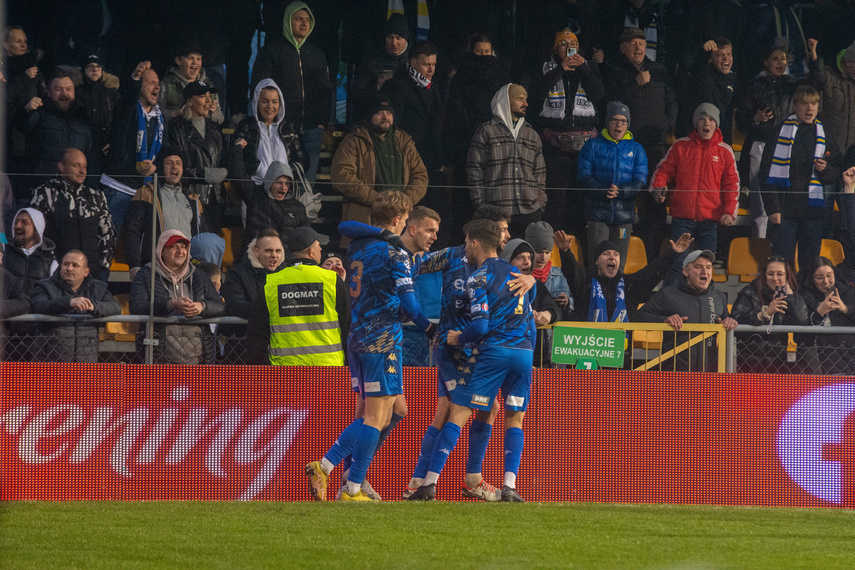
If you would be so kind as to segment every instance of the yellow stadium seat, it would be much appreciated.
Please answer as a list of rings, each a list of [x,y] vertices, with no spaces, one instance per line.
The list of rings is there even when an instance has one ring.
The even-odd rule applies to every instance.
[[[136,340],[136,336],[139,330],[139,323],[125,323],[109,322],[104,325],[105,335],[113,336],[113,340],[121,342],[132,342]],[[121,307],[121,315],[130,315],[129,306],[129,294],[117,294],[114,297]]]
[[[234,252],[240,252],[243,245],[243,228],[239,227],[225,227],[221,229],[221,234],[225,241],[225,250],[222,264],[223,268],[228,268],[234,265],[236,257]]]
[[[727,275],[739,275],[741,282],[751,282],[759,271],[759,265],[771,255],[771,243],[768,239],[738,237],[731,241],[728,255],[727,270]]]
[[[647,265],[647,259],[646,252],[643,241],[638,236],[631,236],[630,238],[627,256],[625,263],[624,273],[629,274],[633,273],[643,268]]]
[[[822,239],[820,256],[830,259],[834,265],[837,265],[844,260],[845,256],[842,244],[839,241],[831,239]],[[798,243],[795,250],[796,263],[795,271],[798,272],[800,267]]]

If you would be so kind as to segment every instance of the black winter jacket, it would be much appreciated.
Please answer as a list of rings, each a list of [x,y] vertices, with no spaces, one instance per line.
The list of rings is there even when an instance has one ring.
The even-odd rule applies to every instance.
[[[26,133],[26,141],[25,150],[28,161],[28,172],[45,175],[50,175],[55,173],[63,152],[66,148],[74,148],[80,150],[89,158],[92,152],[92,132],[83,115],[82,109],[77,105],[67,112],[61,112],[48,100],[45,105],[31,112],[20,111],[15,126]]]
[[[402,130],[411,136],[428,171],[439,169],[443,164],[441,135],[440,112],[445,102],[445,96],[440,85],[432,82],[429,90],[416,84],[405,67],[401,67],[382,87],[381,92],[388,96],[394,108],[395,114],[394,122],[397,128]]]
[[[731,316],[741,324],[756,326],[766,326],[770,322],[766,320],[761,320],[757,317],[763,306],[768,304],[774,299],[774,291],[764,287],[762,300],[755,287],[755,283],[751,283],[740,291],[732,307]],[[776,313],[774,317],[773,325],[805,326],[809,324],[809,313],[803,296],[797,292],[786,296],[787,310],[783,315]],[[744,340],[754,348],[769,344],[785,347],[788,343],[788,335],[784,333],[766,334],[752,333]],[[759,277],[765,280],[765,276]]]
[[[51,276],[51,267],[55,259],[54,253],[55,247],[52,240],[44,238],[38,249],[28,256],[19,247],[12,244],[7,244],[3,258],[3,267],[9,271],[21,281],[24,292],[30,297],[34,291],[36,282]]]
[[[58,270],[53,276],[39,281],[32,296],[32,309],[35,314],[60,315],[71,314],[82,314],[70,306],[71,298],[84,297],[90,300],[95,308],[89,315],[96,318],[120,314],[122,309],[109,292],[105,283],[87,276],[77,291],[72,291],[68,284],[61,279]],[[40,341],[37,352],[43,362],[88,362],[93,363],[98,361],[98,345],[99,339],[98,326],[94,324],[87,324],[85,320],[68,324],[39,324],[44,336]]]
[[[253,252],[254,241],[247,247],[247,253],[241,261],[229,269],[221,289],[221,293],[225,301],[226,315],[248,319],[251,313],[253,304],[258,296],[262,291],[268,275],[272,273],[261,266]],[[286,266],[286,262],[283,261],[274,272],[282,269]]]
[[[710,52],[704,51],[698,55],[685,95],[686,101],[679,106],[679,113],[676,133],[678,137],[684,137],[695,128],[692,120],[695,109],[702,103],[710,103],[716,106],[720,114],[720,122],[718,126],[721,130],[724,142],[728,144],[732,144],[732,135],[733,113],[735,107],[734,98],[734,92],[736,81],[736,74],[732,71],[727,74],[723,74],[716,69],[708,62]]]
[[[100,150],[111,141],[111,132],[113,117],[119,102],[118,89],[106,87],[103,80],[92,82],[84,77],[84,83],[77,88],[76,95],[83,109],[84,115],[92,131],[92,156],[98,158],[101,163],[104,155]],[[93,169],[93,165],[89,165],[89,174],[100,174],[100,172]]]
[[[261,230],[268,228],[276,229],[279,233],[283,244],[287,243],[288,237],[292,229],[309,224],[305,207],[300,201],[293,198],[293,194],[289,193],[283,201],[277,201],[271,197],[262,185],[252,185],[252,193],[244,196],[247,208],[245,235],[245,245],[256,237]]]
[[[184,165],[184,179],[189,182],[193,193],[198,194],[203,205],[207,206],[211,201],[222,205],[225,200],[225,192],[223,183],[210,184],[205,182],[205,168],[220,168],[224,162],[223,151],[223,141],[220,126],[209,119],[205,119],[206,133],[204,139],[198,132],[191,121],[178,118],[168,123],[166,139],[169,145],[179,147],[182,153]],[[218,228],[208,228],[214,231]]]
[[[499,88],[511,82],[510,77],[496,56],[479,56],[468,52],[461,61],[456,74],[449,89],[446,116],[442,134],[443,151],[445,156],[444,164],[465,167],[468,149],[474,135],[480,125],[492,119],[491,101],[494,95]]]
[[[231,138],[232,142],[243,138],[247,143],[245,147],[233,144],[229,147],[227,159],[229,174],[235,184],[239,187],[239,191],[242,195],[254,190],[255,184],[250,178],[255,174],[260,162],[257,157],[260,135],[258,120],[254,117],[247,117],[238,124]],[[285,147],[289,164],[301,164],[304,172],[308,170],[310,160],[304,149],[298,133],[287,121],[283,120],[279,122],[278,131],[280,139]]]
[[[631,128],[636,141],[645,146],[664,143],[667,134],[675,124],[677,113],[677,106],[671,80],[664,66],[645,57],[641,68],[650,72],[650,81],[641,87],[635,79],[639,72],[624,56],[605,68],[606,101],[621,101],[629,107],[632,118]]]
[[[282,91],[286,115],[298,131],[308,130],[329,123],[333,104],[333,89],[330,81],[327,62],[323,51],[313,44],[305,42],[299,51],[282,36],[267,41],[258,54],[252,73],[252,90],[261,79],[272,78]]]
[[[105,168],[105,173],[124,185],[134,189],[140,188],[143,183],[136,170],[136,148],[138,132],[137,104],[139,99],[134,99],[132,103],[120,108],[112,127],[111,144]],[[155,133],[156,119],[153,117],[147,121],[147,140],[150,145]],[[166,143],[166,125],[164,125],[164,146]]]
[[[31,307],[29,297],[24,291],[20,280],[4,267],[0,267],[0,318],[7,318],[28,313]],[[0,321],[0,334],[5,334],[6,323]]]

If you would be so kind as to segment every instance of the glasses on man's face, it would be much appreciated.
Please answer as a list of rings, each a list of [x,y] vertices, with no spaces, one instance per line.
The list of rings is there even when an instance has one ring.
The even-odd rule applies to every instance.
[[[626,119],[619,119],[613,118],[608,121],[609,125],[620,126],[624,126],[628,125],[628,120]]]

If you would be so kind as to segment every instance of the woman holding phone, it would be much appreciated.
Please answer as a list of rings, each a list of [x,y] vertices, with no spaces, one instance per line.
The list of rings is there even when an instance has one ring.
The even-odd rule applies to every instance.
[[[855,323],[855,289],[843,280],[832,262],[826,257],[816,257],[800,272],[799,279],[802,285],[809,313],[810,324],[816,326],[841,326],[852,327]],[[828,334],[816,335],[815,343],[824,374],[853,374],[855,370],[851,356],[855,343],[855,328],[852,334]]]
[[[772,256],[762,264],[759,276],[739,292],[732,309],[732,316],[738,323],[756,326],[789,325],[808,325],[808,309],[804,297],[798,293],[798,287],[794,271],[784,256]],[[795,364],[788,362],[788,335],[784,333],[771,333],[771,328],[765,333],[738,334],[738,371],[743,372],[768,373],[817,373],[805,358],[797,358]]]

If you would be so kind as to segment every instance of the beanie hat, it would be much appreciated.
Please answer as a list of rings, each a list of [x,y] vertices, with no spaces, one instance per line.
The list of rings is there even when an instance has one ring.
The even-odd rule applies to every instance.
[[[566,28],[555,34],[554,38],[553,49],[557,47],[561,41],[569,42],[572,39],[578,43],[578,39],[576,35],[568,29]]]
[[[530,253],[533,259],[535,254],[534,250],[530,244],[522,239],[517,238],[509,241],[504,247],[500,255],[501,259],[509,263],[516,257],[522,253],[526,252]]]
[[[528,242],[535,251],[552,250],[554,245],[553,235],[554,231],[550,224],[544,221],[530,223],[526,228],[525,233],[525,241]]]
[[[855,42],[847,47],[844,53],[843,58],[844,61],[852,63],[855,63]]]
[[[521,94],[527,96],[527,90],[521,85],[512,83],[508,85],[508,97],[509,101],[512,100]]]
[[[384,94],[375,90],[363,90],[355,99],[354,104],[357,110],[357,120],[367,120],[381,110],[389,110],[394,116],[394,107],[391,103],[390,99]]]
[[[710,103],[701,103],[695,110],[693,114],[693,125],[695,125],[700,118],[708,117],[715,121],[717,128],[720,124],[720,116],[718,108],[714,105]]]
[[[391,35],[396,35],[400,36],[409,42],[409,30],[407,21],[405,15],[400,13],[394,13],[389,16],[384,25],[384,37]]]
[[[594,261],[601,255],[606,251],[610,250],[619,251],[617,244],[609,240],[604,240],[597,245],[594,250],[592,262]]]
[[[617,115],[621,115],[625,117],[629,123],[631,120],[630,110],[626,105],[619,101],[613,101],[608,103],[607,107],[606,116],[606,122],[607,122]]]
[[[159,168],[163,166],[163,161],[168,157],[172,156],[176,156],[182,160],[182,164],[186,165],[185,158],[182,149],[178,146],[164,146],[157,154],[156,159],[156,163]]]

